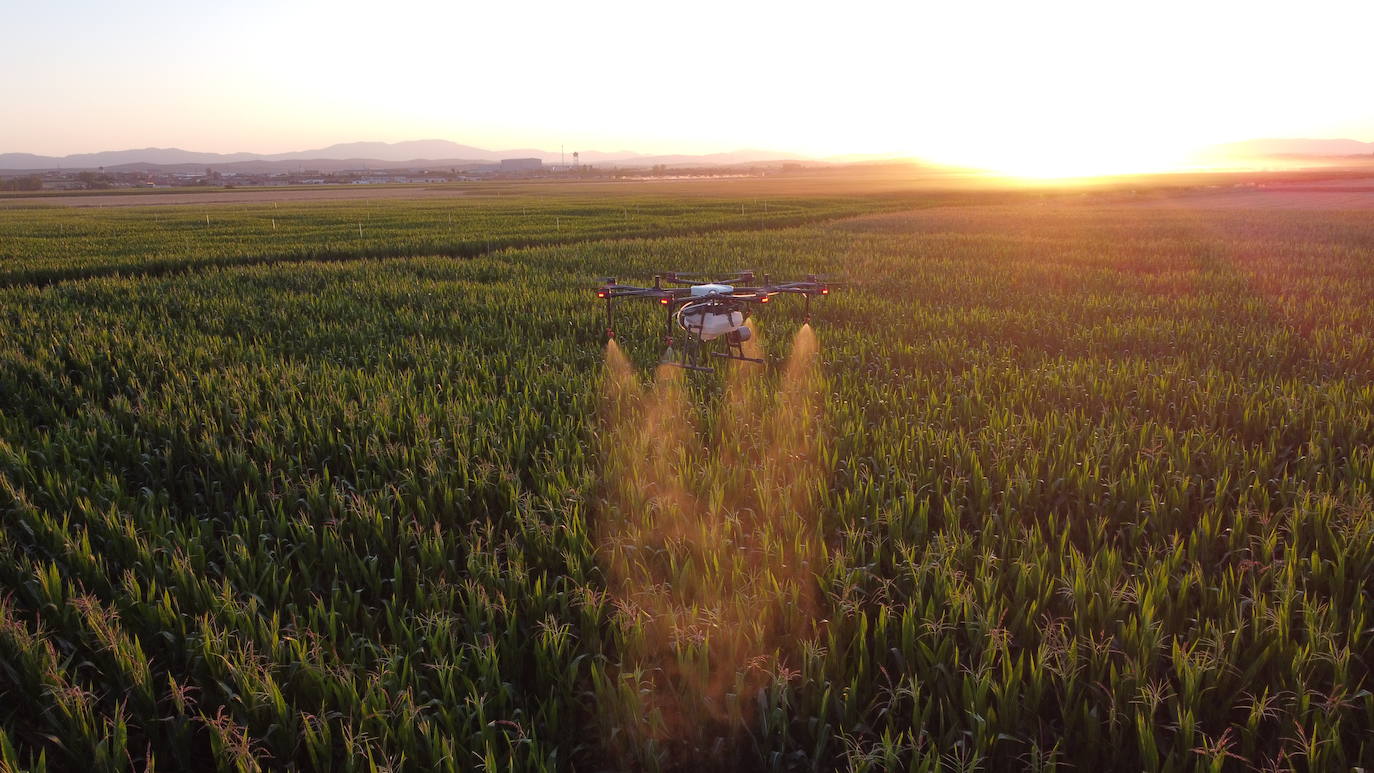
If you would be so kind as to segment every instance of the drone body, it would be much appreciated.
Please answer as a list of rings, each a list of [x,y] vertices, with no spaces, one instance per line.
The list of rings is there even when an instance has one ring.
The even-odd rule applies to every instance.
[[[773,296],[785,293],[801,294],[806,298],[808,322],[810,318],[810,300],[813,295],[828,296],[830,288],[813,275],[800,282],[771,283],[765,274],[761,285],[754,285],[755,276],[752,270],[715,278],[672,272],[654,276],[653,287],[623,285],[610,277],[597,291],[597,297],[607,301],[607,337],[614,338],[614,302],[623,298],[654,298],[666,309],[665,342],[670,354],[680,337],[683,344],[682,359],[676,361],[665,355],[665,363],[693,370],[712,371],[704,362],[706,351],[718,340],[724,341],[724,351],[711,351],[714,356],[735,360],[760,363],[764,361],[744,355],[742,344],[753,336],[747,323],[752,311],[758,306],[769,303]]]

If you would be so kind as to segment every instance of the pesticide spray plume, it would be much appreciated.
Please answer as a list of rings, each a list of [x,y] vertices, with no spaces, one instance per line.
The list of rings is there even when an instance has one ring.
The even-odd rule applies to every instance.
[[[606,343],[605,362],[605,374],[606,386],[610,393],[605,396],[615,399],[631,392],[637,392],[639,388],[638,378],[633,367],[615,340],[611,339]]]
[[[692,437],[692,430],[684,415],[687,407],[681,369],[666,364],[658,365],[653,383],[646,389],[640,382],[637,372],[613,339],[607,345],[602,401],[604,477],[618,490],[617,500],[626,506],[623,516],[641,509],[674,512],[695,510],[695,501],[683,484],[676,465],[683,456]],[[622,521],[620,528],[629,530],[622,536],[642,538],[632,521]]]
[[[710,746],[709,739],[740,736],[753,721],[758,689],[790,677],[802,640],[819,634],[817,576],[823,572],[815,491],[828,474],[820,465],[823,437],[818,388],[818,342],[809,325],[795,334],[791,352],[774,379],[766,369],[751,363],[729,362],[718,430],[703,438],[695,422],[683,369],[658,365],[652,383],[644,386],[614,341],[607,345],[601,440],[603,496],[597,519],[598,554],[623,634],[619,676],[635,680],[636,689],[599,695],[610,706],[637,694],[636,706],[622,706],[611,748],[621,748],[632,766],[644,748],[671,748],[685,755]],[[764,336],[757,326],[743,353],[763,358]]]
[[[765,369],[746,363],[732,363],[726,374],[725,400],[722,410],[724,415],[717,443],[723,462],[732,466],[748,462],[757,455],[759,443],[757,436],[762,424],[762,415],[766,409],[765,390],[761,383],[765,374]],[[765,335],[757,320],[751,320],[752,336],[741,344],[744,356],[756,359],[765,359]]]

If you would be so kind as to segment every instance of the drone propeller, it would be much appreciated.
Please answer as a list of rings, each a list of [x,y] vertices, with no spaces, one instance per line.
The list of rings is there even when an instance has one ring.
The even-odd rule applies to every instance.
[[[663,281],[681,284],[702,284],[715,283],[728,284],[740,282],[752,282],[756,274],[751,270],[742,271],[719,273],[697,272],[666,272],[660,276]]]

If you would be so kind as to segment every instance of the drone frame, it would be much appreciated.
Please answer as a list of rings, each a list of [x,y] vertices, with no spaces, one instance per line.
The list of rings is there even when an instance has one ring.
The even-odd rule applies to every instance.
[[[675,326],[685,331],[682,361],[664,359],[664,363],[690,370],[709,372],[714,369],[704,363],[704,351],[712,343],[702,339],[707,314],[740,312],[747,321],[755,305],[768,304],[775,295],[790,293],[803,295],[805,299],[805,321],[811,321],[811,296],[828,297],[831,285],[813,274],[798,282],[772,283],[765,273],[761,285],[753,285],[756,275],[754,271],[741,271],[725,275],[712,275],[671,272],[655,275],[652,288],[619,284],[615,277],[608,277],[597,290],[597,297],[606,301],[606,334],[611,340],[616,337],[614,326],[614,302],[622,298],[649,298],[658,300],[666,309],[664,343],[670,352],[676,343]],[[719,336],[725,343],[725,351],[711,352],[714,356],[730,360],[763,364],[764,360],[746,356],[743,351],[743,340],[735,330]],[[692,295],[692,289],[704,284],[729,285],[729,291]],[[682,323],[681,317],[689,308],[700,311],[697,327]],[[733,283],[746,283],[739,287]]]

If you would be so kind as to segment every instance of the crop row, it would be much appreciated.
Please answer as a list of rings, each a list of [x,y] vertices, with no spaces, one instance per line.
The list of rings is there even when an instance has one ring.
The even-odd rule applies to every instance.
[[[35,207],[0,209],[0,283],[8,285],[116,274],[158,274],[200,266],[435,255],[467,257],[505,248],[568,243],[598,239],[693,234],[707,231],[776,228],[892,208],[909,197],[744,199],[717,197],[638,196],[612,193],[598,194],[468,196],[436,199],[191,205],[100,208]]]

